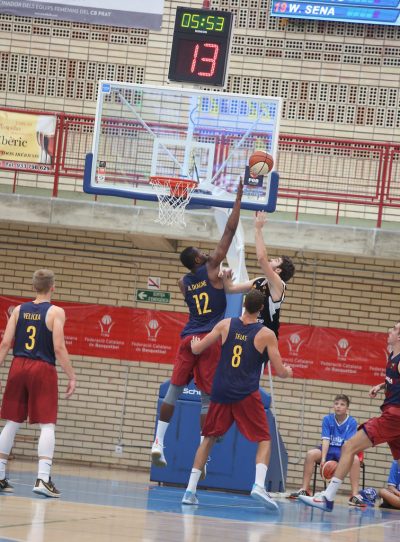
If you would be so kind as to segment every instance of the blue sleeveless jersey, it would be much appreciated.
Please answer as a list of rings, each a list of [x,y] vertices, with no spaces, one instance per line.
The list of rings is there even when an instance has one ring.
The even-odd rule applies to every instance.
[[[231,318],[229,333],[226,340],[222,347],[221,357],[215,373],[211,395],[211,401],[218,403],[231,403],[240,401],[259,389],[259,383],[261,375],[262,364],[266,362],[268,358],[267,352],[261,353],[254,347],[254,339],[256,335],[264,326],[260,323],[244,325],[240,318]]]
[[[385,407],[387,405],[400,405],[400,374],[398,370],[400,359],[400,354],[393,357],[392,353],[389,353],[388,359],[386,367],[385,390],[385,399],[382,407]]]
[[[185,326],[181,334],[182,337],[193,334],[200,333],[208,333],[224,317],[226,306],[226,295],[224,289],[216,289],[211,283],[208,274],[206,264],[197,269],[194,273],[190,272],[183,277],[183,282],[185,293],[185,301],[189,309],[189,320]]]
[[[47,327],[45,322],[47,312],[52,305],[48,302],[36,304],[32,302],[28,302],[21,305],[19,316],[17,323],[13,351],[14,356],[35,359],[40,359],[54,365],[56,360],[54,350],[52,333]]]

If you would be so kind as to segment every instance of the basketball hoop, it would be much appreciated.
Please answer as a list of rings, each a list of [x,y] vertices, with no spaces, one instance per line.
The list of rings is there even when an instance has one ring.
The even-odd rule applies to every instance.
[[[196,181],[184,179],[160,176],[150,176],[150,183],[153,187],[159,202],[159,215],[156,221],[163,225],[171,225],[175,224],[185,226],[185,211],[193,192],[197,185]]]

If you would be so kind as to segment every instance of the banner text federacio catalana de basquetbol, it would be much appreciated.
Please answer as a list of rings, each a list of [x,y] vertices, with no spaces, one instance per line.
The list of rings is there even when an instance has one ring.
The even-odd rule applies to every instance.
[[[55,301],[55,304],[64,308],[66,312],[65,338],[70,354],[91,357],[120,359],[135,362],[144,362],[173,364],[179,344],[181,331],[187,320],[187,314],[174,312],[102,305],[78,304]],[[284,362],[292,366],[295,378],[301,378],[369,385],[373,385],[383,381],[387,352],[387,334],[346,330],[295,324],[282,324],[280,329],[279,348]],[[3,334],[9,315],[15,306],[27,299],[0,296],[0,337]]]

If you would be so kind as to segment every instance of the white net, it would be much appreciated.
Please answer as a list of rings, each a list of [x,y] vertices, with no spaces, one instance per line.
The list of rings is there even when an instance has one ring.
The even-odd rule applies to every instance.
[[[159,205],[159,214],[156,222],[165,225],[171,225],[186,226],[185,219],[185,214],[186,208],[191,198],[193,191],[197,187],[197,182],[181,179],[162,177],[151,177],[150,183],[153,187],[158,199]]]

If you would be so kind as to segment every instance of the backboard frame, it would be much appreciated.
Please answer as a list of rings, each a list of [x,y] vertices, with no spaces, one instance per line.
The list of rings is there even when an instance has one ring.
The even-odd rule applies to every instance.
[[[114,92],[126,91],[154,95],[161,92],[163,96],[178,94],[184,99],[198,101],[198,103],[216,103],[218,108],[228,100],[248,108],[257,108],[258,116],[247,132],[252,134],[251,127],[257,123],[264,110],[271,105],[275,115],[270,122],[269,117],[263,121],[268,128],[268,144],[270,148],[265,149],[258,144],[258,149],[266,150],[271,153],[276,161],[279,133],[279,125],[282,102],[280,98],[265,97],[223,93],[217,91],[135,84],[106,81],[100,81],[92,150],[86,157],[83,188],[86,193],[122,197],[147,201],[158,201],[155,193],[143,182],[143,172],[141,181],[135,181],[135,173],[131,173],[130,184],[140,184],[140,186],[127,188],[123,183],[117,173],[110,174],[104,183],[99,172],[102,163],[99,153],[100,137],[107,137],[101,133],[105,121],[113,122],[114,116],[103,117],[105,97]],[[255,211],[262,210],[269,212],[275,211],[279,179],[278,173],[274,170],[266,180],[259,178],[261,187],[265,183],[262,197],[254,197],[255,192],[247,186],[247,193],[242,200],[242,208]],[[192,195],[191,202],[196,205],[229,208],[233,206],[236,195],[234,189],[228,192],[224,185],[220,187],[212,185],[212,193],[201,191],[203,179],[198,186],[200,191]],[[129,104],[122,94],[120,94],[121,107],[125,106],[135,119],[131,123],[154,136],[153,145],[164,139],[153,133],[155,129],[142,118],[138,114],[134,107]],[[210,186],[225,167],[229,169],[230,160],[235,156],[235,149],[250,154],[254,149],[240,147],[241,141],[247,137],[246,132],[241,128],[244,133],[237,132],[238,146],[228,150],[221,167],[215,171],[213,179],[203,181]],[[215,121],[217,128],[210,128],[212,134],[226,131],[232,134],[241,119],[230,113],[227,124],[233,125],[225,128],[224,119]],[[151,165],[148,172],[144,177],[148,182],[151,175],[166,175],[165,172],[154,171],[154,149],[148,153],[153,155]],[[188,140],[188,150],[193,146],[206,152],[210,144]],[[246,181],[247,167],[240,170],[240,176]],[[257,133],[257,140],[262,141],[261,131]],[[238,184],[239,176],[236,172],[234,183]],[[172,153],[166,149],[170,162]],[[122,122],[120,117],[115,117],[115,122]],[[185,147],[185,143],[177,143],[177,146]],[[193,176],[180,175],[184,178],[193,178]],[[200,118],[204,111],[195,114]],[[214,153],[209,149],[213,161]],[[209,176],[209,163],[206,167]],[[249,125],[254,121],[246,120]],[[213,117],[210,122],[214,122]]]

